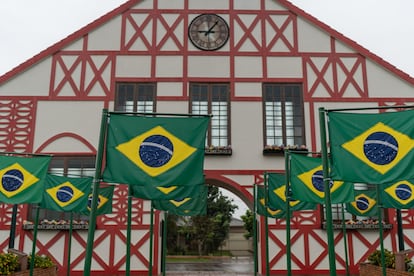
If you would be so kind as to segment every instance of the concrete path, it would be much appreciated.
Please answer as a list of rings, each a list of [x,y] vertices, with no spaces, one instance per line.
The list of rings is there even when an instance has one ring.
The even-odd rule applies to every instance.
[[[232,258],[228,258],[217,260],[218,259],[213,259],[207,262],[199,263],[192,262],[184,263],[186,262],[175,263],[171,262],[166,264],[166,275],[179,276],[185,275],[186,276],[216,276],[220,275],[222,276],[226,275],[241,276],[249,276],[253,275],[254,265],[252,258],[246,257],[234,257]]]

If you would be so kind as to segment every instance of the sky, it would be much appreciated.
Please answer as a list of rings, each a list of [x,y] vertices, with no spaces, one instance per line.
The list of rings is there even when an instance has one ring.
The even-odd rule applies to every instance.
[[[414,77],[414,34],[414,23],[413,16],[414,0],[290,0],[292,3],[357,43],[408,74]],[[122,4],[127,0],[0,0],[0,75],[2,75],[33,56]],[[241,206],[236,215],[244,214],[246,208],[239,199],[235,197],[235,203]]]

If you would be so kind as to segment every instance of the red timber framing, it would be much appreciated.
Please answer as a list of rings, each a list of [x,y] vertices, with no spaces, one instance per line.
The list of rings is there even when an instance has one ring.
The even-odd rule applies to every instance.
[[[262,102],[261,96],[240,96],[235,93],[235,83],[261,82],[303,83],[304,102],[308,107],[309,148],[317,151],[317,109],[323,102],[369,103],[380,106],[409,104],[414,102],[413,98],[371,97],[368,88],[367,59],[384,68],[408,84],[414,85],[413,78],[334,30],[285,0],[257,0],[261,8],[253,10],[235,9],[235,0],[227,0],[229,9],[208,9],[209,12],[225,15],[232,30],[227,49],[214,52],[204,52],[191,48],[186,37],[186,29],[192,17],[206,11],[202,9],[190,8],[189,0],[183,0],[183,9],[161,9],[159,0],[145,1],[131,0],[47,49],[0,77],[0,86],[47,58],[51,58],[47,93],[37,96],[0,96],[0,150],[7,151],[64,154],[60,152],[47,152],[47,147],[60,139],[68,138],[76,140],[87,148],[90,154],[96,155],[96,147],[84,137],[70,131],[52,135],[39,146],[35,146],[36,118],[39,101],[74,102],[100,102],[103,108],[109,108],[114,100],[115,83],[128,81],[141,82],[173,82],[182,84],[182,94],[171,96],[158,96],[157,101],[188,102],[188,87],[190,82],[230,82],[231,102]],[[94,244],[93,265],[93,275],[118,275],[125,270],[125,254],[118,248],[125,248],[127,189],[121,184],[115,189],[113,214],[98,217]],[[293,270],[305,274],[328,274],[328,248],[320,210],[305,212],[295,212],[291,222]],[[236,193],[248,206],[253,207],[252,186],[263,182],[263,170],[207,170],[205,172],[207,181]],[[131,248],[132,258],[142,264],[145,268],[132,271],[134,275],[147,274],[149,262],[148,242],[149,238],[148,210],[142,200],[135,199],[133,203],[132,230],[139,238],[132,241]],[[352,230],[346,233],[349,249],[350,271],[355,274],[358,270],[358,263],[365,260],[368,254],[379,246],[379,237],[367,235],[367,231]],[[285,220],[269,220],[269,242],[274,250],[270,254],[271,273],[286,273]],[[229,77],[191,77],[188,61],[193,56],[228,57],[230,65]],[[329,36],[330,46],[327,52],[301,52],[299,45],[299,18],[311,23]],[[64,247],[60,255],[53,255],[60,271],[67,271],[68,231],[41,231],[37,246],[40,254],[53,254],[57,244]],[[90,32],[119,16],[121,22],[118,36],[110,37],[118,40],[119,49],[90,50]],[[149,57],[150,63],[149,75],[137,77],[116,76],[116,61],[119,56],[131,56]],[[303,74],[299,77],[273,77],[268,71],[269,57],[294,57],[300,60]],[[72,242],[77,249],[76,254],[72,253],[72,275],[82,275],[87,235],[85,231],[74,231]],[[181,56],[183,76],[161,77],[157,75],[157,57]],[[23,230],[22,226],[28,215],[27,206],[21,205],[18,210],[16,239],[19,249],[29,251],[34,235],[31,230]],[[244,77],[237,76],[235,60],[240,57],[258,57],[262,62],[261,74]],[[11,220],[11,206],[2,204],[0,208],[0,250],[6,251]],[[160,273],[160,213],[155,211],[154,230],[154,274]],[[385,232],[385,238],[391,241],[392,249],[397,250],[396,238],[397,232],[394,212],[389,210],[388,215],[394,227]],[[410,233],[414,233],[414,210],[403,211],[404,228]],[[338,273],[344,273],[345,261],[343,253],[339,249],[336,253]],[[342,249],[343,232],[335,231],[335,245]],[[404,241],[408,247],[414,247],[414,235],[404,235]],[[346,54],[337,49],[338,42],[346,45],[354,51]],[[261,271],[265,271],[265,246],[261,243]],[[249,176],[250,183],[239,183],[230,176]],[[260,241],[265,240],[264,219],[260,218]],[[276,2],[282,9],[266,9],[266,2]],[[152,2],[151,7],[139,8],[142,2]],[[69,47],[77,41],[80,47]]]

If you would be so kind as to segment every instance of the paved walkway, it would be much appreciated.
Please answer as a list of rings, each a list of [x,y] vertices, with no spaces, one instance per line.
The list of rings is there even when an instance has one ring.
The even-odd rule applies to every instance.
[[[166,275],[181,276],[195,276],[204,275],[213,276],[222,275],[220,276],[228,275],[232,275],[249,276],[253,275],[254,265],[252,258],[246,257],[234,257],[232,258],[228,258],[217,260],[218,259],[213,259],[207,262],[198,263],[192,262],[185,263],[185,262],[176,263],[172,262],[166,264]]]
[[[190,262],[178,262],[180,263],[171,262],[166,264],[166,276],[254,276],[254,263],[251,257],[232,257],[234,258],[213,259],[207,262],[200,263]],[[314,276],[326,276],[330,274],[319,275],[315,274]],[[293,276],[305,276],[298,274],[293,274]],[[261,275],[257,273],[257,276]]]

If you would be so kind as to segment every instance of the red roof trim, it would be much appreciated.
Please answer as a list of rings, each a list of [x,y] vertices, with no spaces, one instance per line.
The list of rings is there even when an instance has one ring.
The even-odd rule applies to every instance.
[[[10,79],[15,75],[23,71],[47,57],[54,54],[59,51],[65,46],[82,37],[86,35],[94,29],[98,27],[104,23],[121,14],[129,9],[138,3],[143,0],[129,0],[123,4],[118,7],[95,20],[84,27],[73,33],[37,54],[4,74],[5,75],[0,76],[0,84]]]
[[[18,73],[23,71],[50,55],[52,55],[57,52],[63,47],[80,38],[105,22],[124,12],[141,1],[142,0],[129,0],[128,2],[111,11],[89,24],[58,42],[42,51],[36,55],[12,69],[0,77],[0,84],[8,80]],[[334,38],[343,42],[352,48],[358,53],[372,60],[390,71],[409,83],[414,85],[414,78],[409,75],[370,51],[332,28],[293,4],[287,0],[276,0],[282,5],[296,15],[300,16],[329,33]]]
[[[377,55],[371,52],[367,49],[360,45],[356,42],[345,36],[319,20],[293,4],[287,0],[277,0],[279,3],[295,14],[300,16],[311,22],[313,24],[319,27],[328,33],[334,38],[338,40],[343,42],[352,48],[359,54],[367,58],[368,58],[397,75],[404,80],[414,85],[414,78],[411,76]]]

